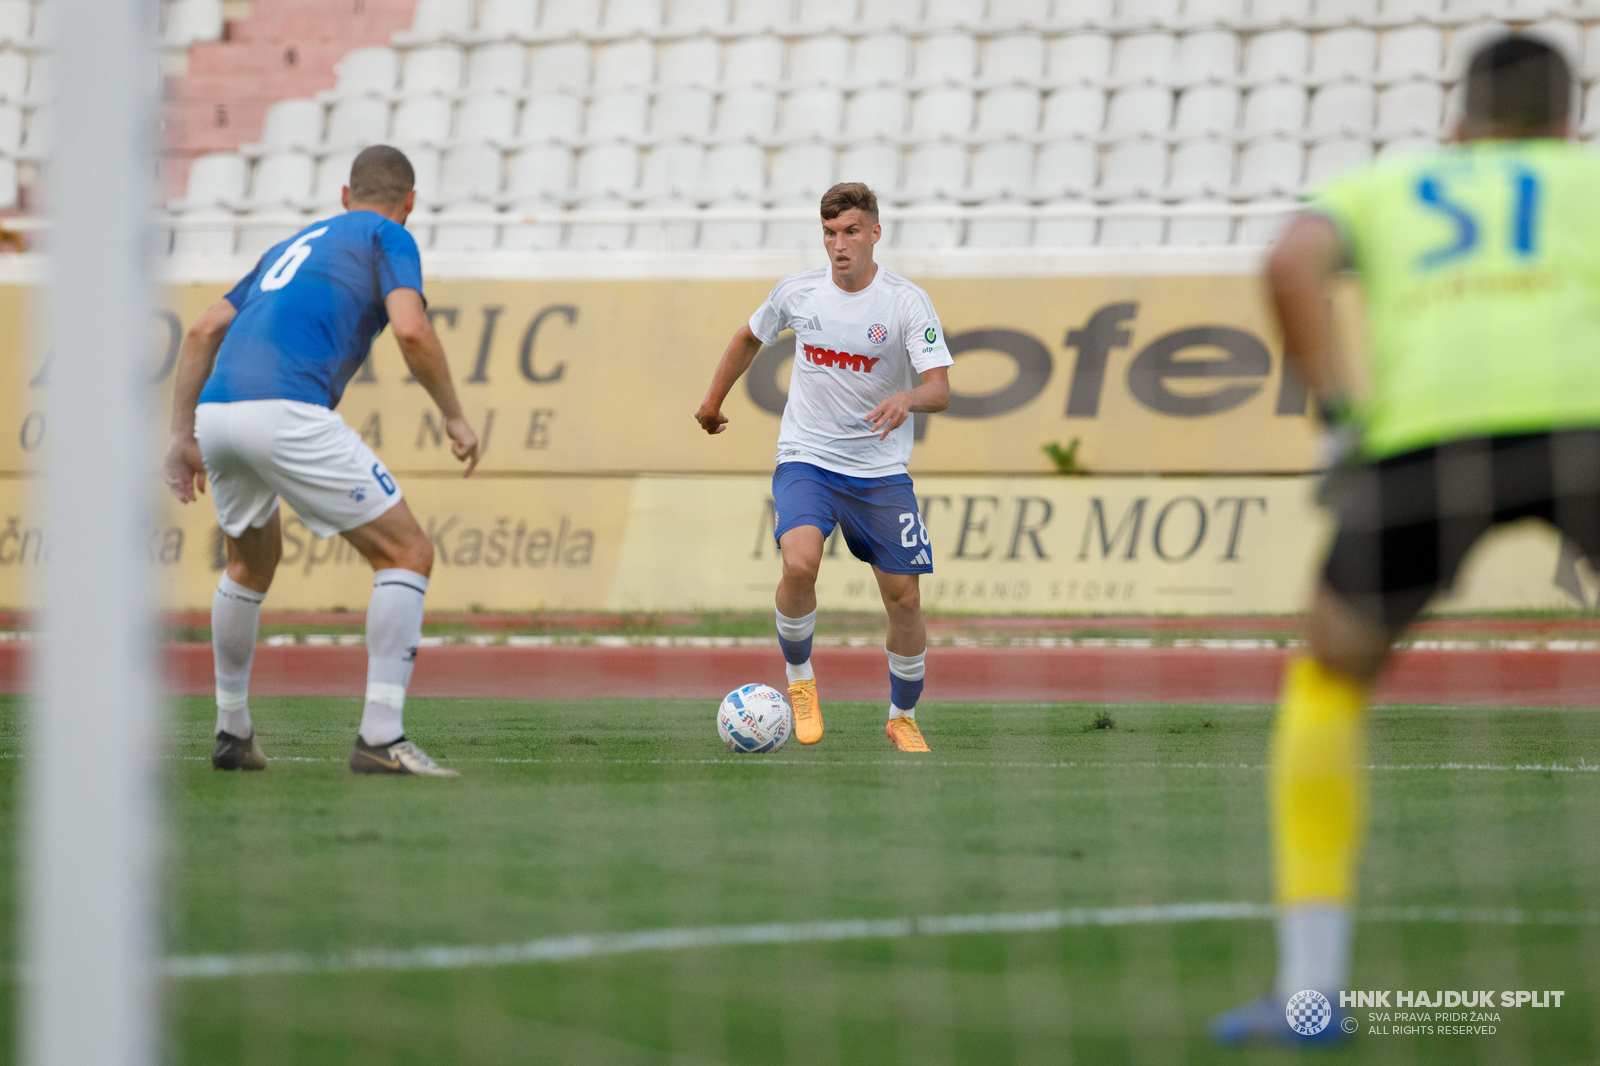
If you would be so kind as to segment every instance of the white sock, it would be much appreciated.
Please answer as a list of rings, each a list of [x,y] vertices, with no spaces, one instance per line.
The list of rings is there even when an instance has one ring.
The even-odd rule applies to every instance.
[[[814,680],[814,672],[811,662],[810,655],[817,612],[816,608],[808,614],[794,619],[776,611],[776,625],[782,650],[785,656],[787,680],[791,683],[807,680]],[[802,660],[797,663],[791,659],[803,656]]]
[[[1343,906],[1320,904],[1286,909],[1276,921],[1279,958],[1276,993],[1285,1000],[1302,990],[1316,990],[1328,996],[1347,987],[1353,926],[1350,908]]]
[[[251,736],[253,728],[248,708],[248,687],[259,625],[260,605],[264,596],[239,584],[223,574],[214,594],[211,618],[217,707],[216,731],[244,738]]]
[[[369,657],[366,699],[359,731],[362,741],[374,746],[390,743],[403,735],[402,711],[420,640],[427,578],[406,569],[387,569],[376,572],[367,616],[366,641]]]

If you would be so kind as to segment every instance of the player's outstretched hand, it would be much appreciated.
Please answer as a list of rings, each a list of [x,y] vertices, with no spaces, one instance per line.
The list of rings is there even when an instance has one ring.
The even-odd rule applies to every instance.
[[[462,477],[468,477],[472,474],[480,459],[480,443],[477,435],[464,418],[447,419],[446,432],[451,441],[452,452],[459,462],[464,460],[467,464]]]
[[[185,503],[193,502],[199,493],[205,492],[206,473],[198,443],[192,435],[185,438],[174,438],[163,463],[163,477],[168,487],[179,501]]]
[[[713,435],[724,432],[729,420],[721,412],[719,406],[714,406],[708,403],[703,403],[696,413],[695,418],[707,433]]]
[[[910,410],[910,392],[902,391],[886,399],[865,416],[873,431],[878,434],[878,439],[885,440],[888,434],[905,422]]]

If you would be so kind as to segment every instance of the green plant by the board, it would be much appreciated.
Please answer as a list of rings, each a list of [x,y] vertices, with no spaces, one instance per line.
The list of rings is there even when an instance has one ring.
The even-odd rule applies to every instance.
[[[1078,463],[1077,454],[1081,442],[1080,438],[1075,437],[1064,447],[1058,442],[1051,442],[1042,446],[1042,451],[1049,457],[1056,467],[1056,473],[1062,475],[1081,475],[1088,472]]]

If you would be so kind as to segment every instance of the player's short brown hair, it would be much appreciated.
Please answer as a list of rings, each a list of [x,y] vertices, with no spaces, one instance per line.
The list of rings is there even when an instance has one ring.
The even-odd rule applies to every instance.
[[[385,145],[375,145],[362,150],[353,161],[349,182],[351,199],[359,202],[384,205],[397,203],[413,190],[415,183],[415,171],[404,153],[393,147]]]
[[[847,211],[854,209],[860,209],[863,215],[875,222],[880,214],[876,196],[866,184],[859,182],[846,182],[833,185],[821,198],[821,219],[828,220],[835,218]]]
[[[1569,116],[1573,84],[1570,65],[1557,49],[1537,39],[1511,33],[1487,43],[1474,54],[1465,79],[1465,119],[1469,125],[1487,127],[1513,135],[1537,135],[1550,131]]]

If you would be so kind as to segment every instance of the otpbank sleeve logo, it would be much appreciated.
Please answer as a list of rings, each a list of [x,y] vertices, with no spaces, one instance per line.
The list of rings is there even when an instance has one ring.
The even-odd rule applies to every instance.
[[[930,326],[924,330],[924,339],[929,344],[935,344],[938,340],[938,333],[936,327]]]

